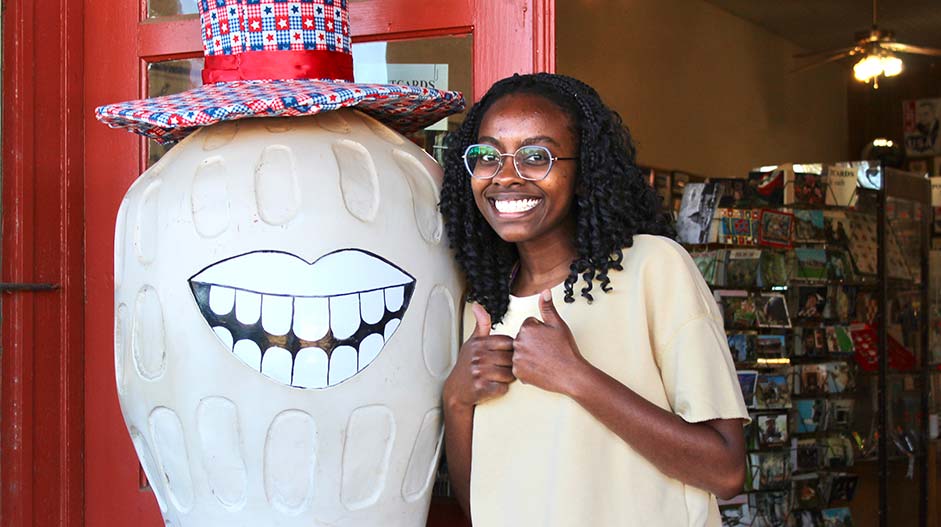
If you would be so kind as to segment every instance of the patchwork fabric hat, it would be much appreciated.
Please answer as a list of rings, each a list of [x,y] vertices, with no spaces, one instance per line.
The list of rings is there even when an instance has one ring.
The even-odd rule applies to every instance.
[[[459,92],[401,85],[354,83],[348,8],[348,0],[197,0],[204,52],[203,86],[177,94],[102,106],[96,109],[96,117],[113,128],[124,128],[163,143],[174,143],[201,127],[223,121],[254,117],[301,116],[348,107],[356,107],[402,133],[416,131],[464,108],[465,100]]]

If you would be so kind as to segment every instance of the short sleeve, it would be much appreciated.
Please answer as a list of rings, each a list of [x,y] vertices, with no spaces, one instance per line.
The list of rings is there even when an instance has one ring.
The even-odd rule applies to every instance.
[[[723,326],[711,317],[705,315],[688,321],[679,328],[665,348],[659,351],[658,356],[664,386],[673,411],[689,422],[698,422],[715,419],[749,418],[728,347]]]
[[[660,238],[647,251],[643,267],[643,284],[651,340],[667,397],[674,412],[690,423],[714,419],[749,418],[724,330],[721,314],[709,289],[692,259],[683,248],[671,240]]]

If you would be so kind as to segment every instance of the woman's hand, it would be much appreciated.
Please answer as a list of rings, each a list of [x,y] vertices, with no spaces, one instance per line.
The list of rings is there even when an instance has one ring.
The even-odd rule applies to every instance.
[[[550,291],[546,290],[540,295],[539,306],[543,321],[530,317],[522,325],[514,342],[513,365],[512,372],[521,382],[539,387],[545,390],[572,396],[571,379],[592,367],[581,355],[570,330],[554,306]]]
[[[473,303],[472,308],[476,321],[476,325],[473,335],[462,345],[457,361],[445,384],[443,395],[445,403],[451,406],[470,408],[486,400],[505,394],[509,384],[517,378],[512,374],[514,342],[511,337],[503,335],[491,335],[491,318],[483,306]]]

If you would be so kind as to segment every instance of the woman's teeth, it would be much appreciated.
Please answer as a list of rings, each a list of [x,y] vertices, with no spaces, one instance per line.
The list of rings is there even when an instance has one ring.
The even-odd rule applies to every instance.
[[[494,200],[495,208],[501,213],[515,213],[524,212],[532,209],[539,203],[540,199],[520,199],[518,200]]]

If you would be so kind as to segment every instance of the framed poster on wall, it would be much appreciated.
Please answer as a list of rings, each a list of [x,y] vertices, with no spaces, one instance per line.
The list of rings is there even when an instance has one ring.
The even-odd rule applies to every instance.
[[[906,152],[907,156],[928,156],[941,154],[941,98],[933,98],[903,101],[903,129]]]

